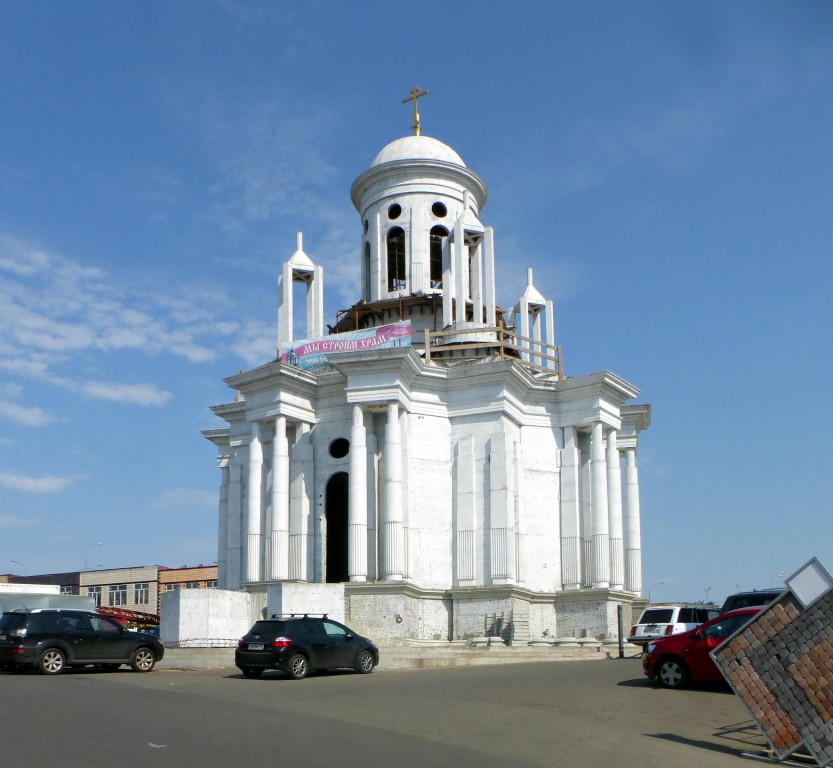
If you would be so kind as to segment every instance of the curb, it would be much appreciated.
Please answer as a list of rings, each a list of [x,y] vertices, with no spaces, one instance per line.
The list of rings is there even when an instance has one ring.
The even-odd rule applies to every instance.
[[[606,660],[619,655],[599,645],[591,647],[525,647],[517,648],[502,646],[467,647],[451,648],[434,647],[380,646],[380,663],[376,670],[478,666],[517,663],[551,662],[577,660]],[[175,670],[196,670],[234,668],[234,647],[220,648],[166,648],[165,656],[157,665],[158,669]]]

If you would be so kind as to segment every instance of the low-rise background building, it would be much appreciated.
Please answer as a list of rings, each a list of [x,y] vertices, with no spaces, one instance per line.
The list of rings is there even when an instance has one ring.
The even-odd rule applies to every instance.
[[[0,576],[0,582],[16,585],[40,585],[52,587],[61,595],[72,595],[92,598],[94,606],[123,620],[131,614],[143,614],[152,619],[149,623],[158,623],[160,612],[160,595],[168,591],[217,588],[217,565],[207,566],[201,564],[195,567],[172,568],[156,565],[86,571],[20,576],[11,573]]]

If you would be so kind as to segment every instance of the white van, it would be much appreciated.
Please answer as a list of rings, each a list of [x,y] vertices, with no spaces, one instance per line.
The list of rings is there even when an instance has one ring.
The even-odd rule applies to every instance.
[[[631,628],[628,641],[638,645],[643,645],[662,637],[688,631],[717,616],[719,611],[715,608],[701,604],[667,604],[651,604],[644,609],[637,622]]]

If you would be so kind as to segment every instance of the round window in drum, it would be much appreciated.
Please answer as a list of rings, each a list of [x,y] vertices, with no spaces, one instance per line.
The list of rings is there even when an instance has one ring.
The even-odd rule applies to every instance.
[[[337,438],[330,444],[329,451],[332,458],[339,459],[344,457],[349,453],[350,443],[346,438]]]

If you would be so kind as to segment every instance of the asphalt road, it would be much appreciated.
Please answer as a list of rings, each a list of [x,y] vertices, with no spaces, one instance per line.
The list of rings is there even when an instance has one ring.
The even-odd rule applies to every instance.
[[[742,704],[728,688],[708,687],[672,692],[652,686],[642,675],[638,658],[591,661],[568,661],[459,668],[377,671],[372,674],[331,673],[295,682],[276,672],[248,681],[235,669],[133,673],[126,668],[112,674],[91,669],[73,670],[56,677],[0,672],[0,752],[6,765],[20,764],[32,768],[139,768],[250,768],[256,766],[395,768],[546,766],[641,768],[727,768],[750,764],[742,752],[760,753],[765,744]]]

